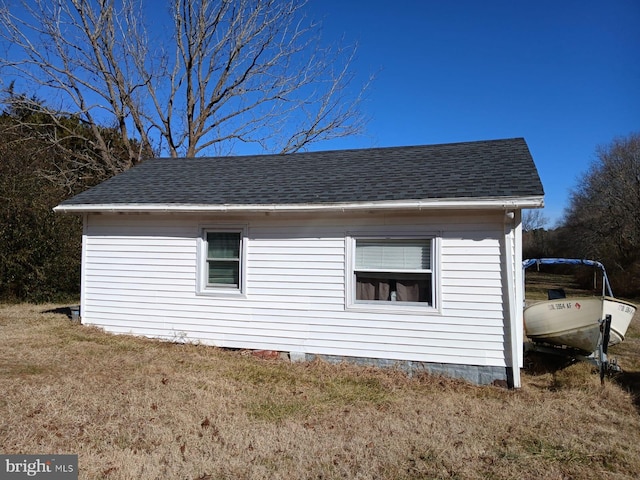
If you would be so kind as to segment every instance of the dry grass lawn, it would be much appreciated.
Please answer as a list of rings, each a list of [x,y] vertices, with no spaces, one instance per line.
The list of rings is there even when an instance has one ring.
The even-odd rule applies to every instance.
[[[477,386],[431,376],[410,379],[395,371],[320,363],[292,364],[282,360],[261,360],[244,352],[110,335],[93,328],[72,324],[66,315],[52,312],[58,305],[0,305],[0,453],[78,453],[81,479],[414,479],[632,479],[640,473],[640,403],[634,394],[640,392],[640,317],[635,319],[626,342],[615,353],[626,373],[600,386],[599,377],[584,363],[561,368],[538,363],[523,378],[523,388],[517,391]]]

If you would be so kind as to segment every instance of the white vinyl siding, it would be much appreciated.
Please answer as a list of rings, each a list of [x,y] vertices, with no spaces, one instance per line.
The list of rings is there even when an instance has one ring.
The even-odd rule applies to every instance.
[[[505,366],[505,321],[503,296],[502,243],[504,239],[503,216],[498,213],[467,215],[346,215],[340,218],[299,215],[243,218],[165,215],[88,215],[85,223],[82,311],[83,322],[98,325],[109,331],[229,347],[474,365]],[[383,236],[432,238],[437,231],[438,246],[430,261],[437,262],[437,309],[414,311],[346,308],[349,254],[346,240],[356,230],[363,238]],[[227,224],[244,225],[244,295],[198,295],[199,263],[203,265],[198,246],[205,229]]]

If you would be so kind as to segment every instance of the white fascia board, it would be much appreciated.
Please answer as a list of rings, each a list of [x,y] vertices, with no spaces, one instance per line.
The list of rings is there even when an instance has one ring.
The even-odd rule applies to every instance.
[[[543,208],[544,200],[542,196],[531,197],[471,198],[437,199],[399,201],[367,202],[312,204],[274,204],[264,205],[258,204],[236,205],[157,204],[94,204],[60,205],[54,208],[54,212],[63,213],[245,213],[280,212],[334,212],[382,210],[427,210],[450,209],[504,209]]]

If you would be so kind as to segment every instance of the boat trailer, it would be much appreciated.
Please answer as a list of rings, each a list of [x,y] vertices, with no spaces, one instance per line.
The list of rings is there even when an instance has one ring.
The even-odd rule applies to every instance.
[[[599,320],[600,330],[600,334],[596,350],[589,355],[585,355],[585,352],[567,347],[554,346],[549,344],[529,342],[525,344],[525,352],[536,352],[561,356],[571,358],[577,361],[582,361],[590,363],[598,369],[601,382],[603,385],[605,376],[623,371],[618,364],[616,359],[609,359],[608,354],[608,349],[610,337],[611,323],[611,315],[606,315],[604,319]]]

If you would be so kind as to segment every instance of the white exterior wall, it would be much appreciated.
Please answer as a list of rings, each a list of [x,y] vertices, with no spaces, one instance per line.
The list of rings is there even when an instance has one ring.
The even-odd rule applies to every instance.
[[[325,217],[261,215],[250,218],[177,215],[85,215],[81,312],[83,323],[97,325],[111,332],[136,334],[173,340],[199,342],[217,346],[440,363],[505,367],[510,359],[509,316],[505,285],[505,212],[475,212],[470,213],[422,214],[418,216],[391,214]],[[345,235],[353,234],[436,234],[439,238],[439,256],[436,273],[438,309],[431,312],[380,312],[346,308],[345,265],[347,258]],[[196,295],[197,239],[203,225],[211,226],[217,223],[247,225],[247,290],[244,298]]]

